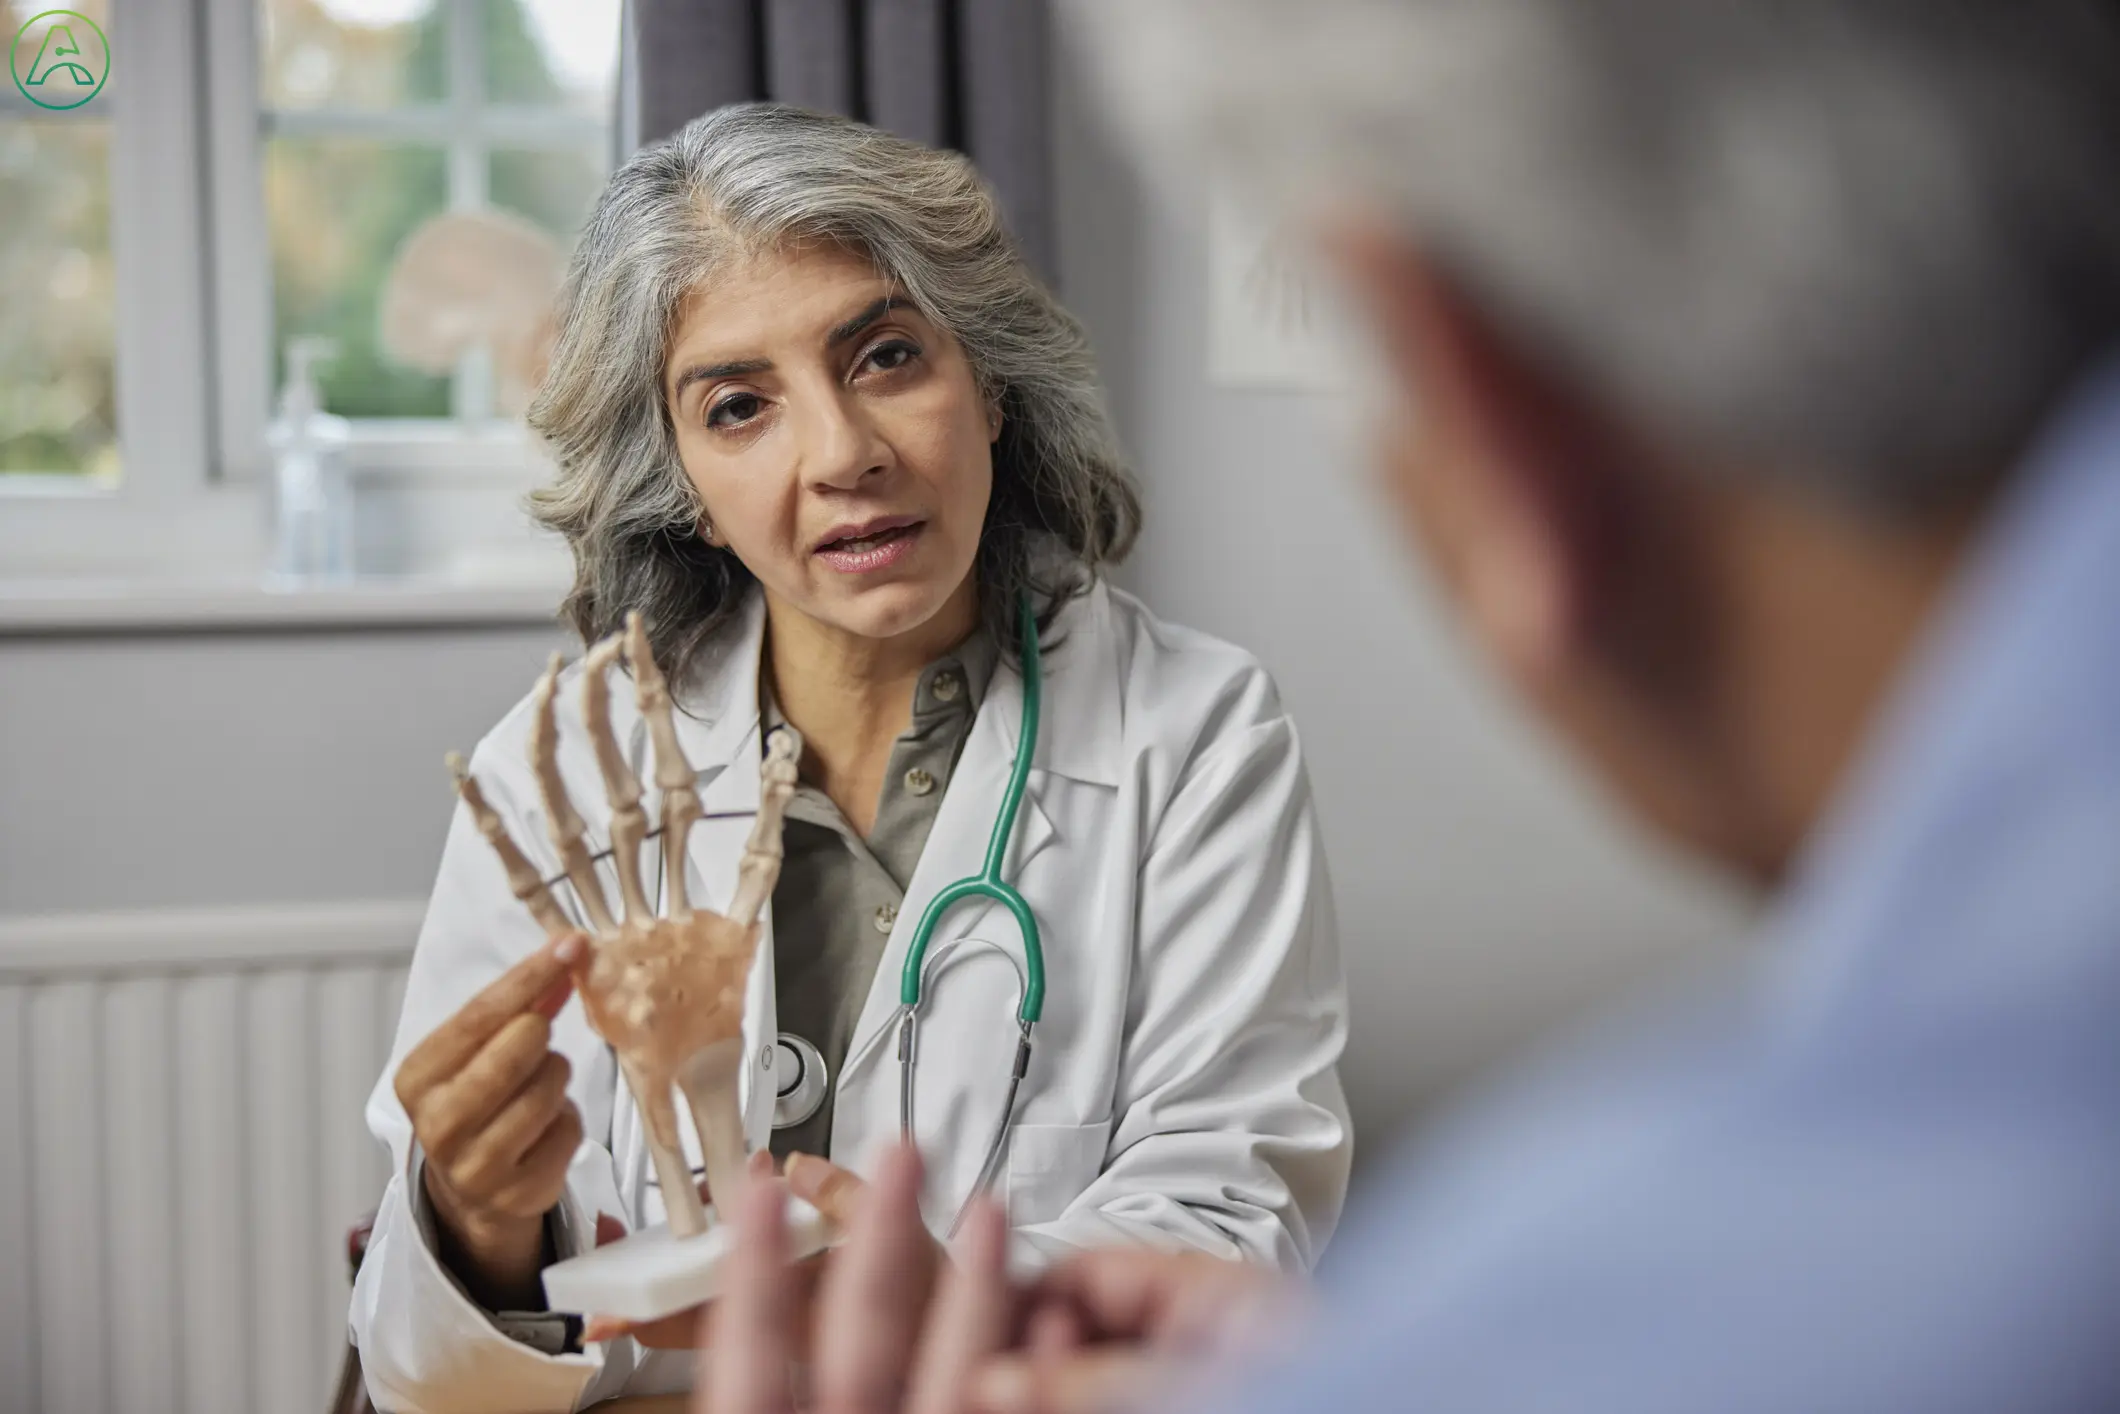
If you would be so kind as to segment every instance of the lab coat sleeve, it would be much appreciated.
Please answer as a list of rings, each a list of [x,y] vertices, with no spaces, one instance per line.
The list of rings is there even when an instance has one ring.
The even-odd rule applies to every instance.
[[[1025,1266],[1074,1248],[1127,1243],[1197,1249],[1298,1272],[1314,1265],[1336,1223],[1347,1183],[1352,1137],[1336,1067],[1346,1035],[1346,1002],[1328,880],[1299,744],[1291,721],[1278,716],[1240,728],[1200,753],[1184,773],[1157,823],[1142,867],[1129,1015],[1103,1172],[1055,1220],[1016,1229],[1012,1261]]]
[[[370,1129],[392,1152],[393,1170],[352,1295],[350,1324],[372,1400],[381,1411],[570,1411],[622,1383],[630,1341],[572,1356],[548,1356],[503,1334],[442,1266],[430,1244],[431,1222],[422,1222],[418,1150],[392,1082],[404,1054],[509,966],[544,943],[543,933],[510,893],[501,867],[461,806],[448,833],[434,895],[413,957],[392,1056],[366,1107]],[[621,1214],[609,1144],[615,1083],[608,1054],[571,1005],[554,1022],[553,1044],[574,1066],[569,1091],[583,1118],[585,1140],[574,1159],[555,1229],[563,1258],[593,1243],[597,1211]],[[535,848],[518,812],[507,806],[506,776],[481,759],[474,764],[489,795],[525,848]]]

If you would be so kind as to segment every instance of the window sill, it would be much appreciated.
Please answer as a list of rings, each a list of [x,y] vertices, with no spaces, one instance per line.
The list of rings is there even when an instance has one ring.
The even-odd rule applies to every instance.
[[[378,577],[337,586],[278,589],[234,579],[0,579],[0,637],[368,628],[414,626],[509,626],[553,624],[566,584],[554,578],[476,580]]]

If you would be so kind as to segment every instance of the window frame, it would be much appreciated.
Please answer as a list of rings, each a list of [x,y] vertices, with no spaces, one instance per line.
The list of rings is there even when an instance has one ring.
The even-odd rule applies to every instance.
[[[111,244],[115,309],[113,355],[120,474],[115,485],[59,474],[0,476],[0,560],[10,566],[84,562],[102,570],[110,557],[146,566],[167,556],[155,553],[156,528],[195,532],[208,555],[225,546],[228,512],[211,497],[211,354],[201,256],[203,153],[198,141],[197,35],[190,4],[112,0],[109,17],[112,66],[123,78],[73,115],[46,114],[32,121],[106,121],[110,124]],[[30,116],[10,104],[4,119]]]
[[[487,197],[488,153],[497,149],[600,151],[608,168],[618,157],[619,123],[556,108],[481,102],[484,61],[479,0],[443,0],[451,26],[449,91],[443,103],[384,110],[267,110],[262,103],[257,0],[110,0],[110,44],[121,78],[79,116],[111,123],[111,236],[115,303],[114,357],[120,475],[114,486],[64,474],[0,476],[0,579],[122,578],[145,587],[173,578],[256,581],[267,550],[265,433],[272,413],[273,307],[262,167],[267,139],[276,132],[415,138],[445,151],[451,208],[477,206]],[[452,419],[356,419],[351,466],[358,487],[387,495],[413,542],[441,546],[468,493],[482,502],[473,520],[495,521],[494,497],[512,505],[552,470],[535,440],[514,423],[485,418],[490,377],[475,354],[459,366]],[[0,123],[40,111],[17,103],[0,108]]]

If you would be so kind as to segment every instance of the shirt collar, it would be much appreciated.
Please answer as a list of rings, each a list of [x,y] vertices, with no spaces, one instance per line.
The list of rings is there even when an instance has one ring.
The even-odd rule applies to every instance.
[[[922,667],[916,687],[912,713],[916,721],[957,712],[975,716],[998,661],[998,647],[982,624],[963,641]],[[761,680],[757,693],[761,719],[766,732],[788,723],[769,684]]]
[[[1100,581],[1066,603],[1042,638],[1049,644],[1043,656],[1043,707],[1034,767],[1086,783],[1114,787],[1119,784],[1124,748],[1123,647],[1108,586]],[[763,595],[754,586],[731,623],[707,645],[676,695],[678,735],[689,759],[703,775],[740,759],[756,759],[745,747],[761,725],[758,672],[766,622]],[[1014,663],[1002,673],[998,646],[987,640],[993,656],[979,700],[998,712],[1004,749],[1014,751],[1023,697],[1020,672]],[[738,772],[715,795],[736,805],[755,793],[755,772]]]

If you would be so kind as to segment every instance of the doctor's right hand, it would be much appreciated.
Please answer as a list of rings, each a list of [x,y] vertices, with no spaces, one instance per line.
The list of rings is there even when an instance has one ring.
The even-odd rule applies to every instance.
[[[587,939],[576,933],[548,943],[496,979],[406,1055],[395,1076],[395,1089],[425,1156],[424,1185],[441,1227],[440,1258],[488,1310],[541,1308],[538,1275],[545,1261],[544,1218],[563,1195],[568,1167],[582,1136],[582,1119],[566,1092],[571,1069],[565,1058],[550,1049],[551,1021],[571,995],[570,970],[587,948]]]

